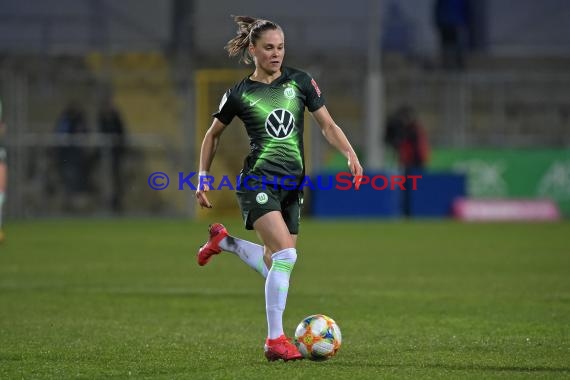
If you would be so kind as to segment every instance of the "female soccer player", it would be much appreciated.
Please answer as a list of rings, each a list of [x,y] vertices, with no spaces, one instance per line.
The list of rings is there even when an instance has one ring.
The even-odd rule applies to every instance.
[[[4,236],[2,220],[2,213],[5,196],[7,179],[6,149],[5,148],[4,143],[5,125],[2,121],[2,104],[0,99],[0,243],[4,241],[5,236]]]
[[[239,56],[244,63],[254,63],[255,69],[253,73],[236,84],[223,95],[218,111],[213,114],[214,119],[203,140],[200,155],[199,173],[201,177],[206,176],[213,160],[222,132],[235,116],[239,117],[245,125],[250,141],[250,152],[244,163],[237,190],[237,196],[246,229],[254,229],[262,242],[262,246],[230,235],[222,224],[217,223],[210,225],[208,242],[200,248],[197,257],[199,266],[206,265],[212,256],[223,251],[233,252],[265,278],[265,292],[268,333],[264,349],[268,360],[295,360],[303,357],[283,333],[282,316],[285,308],[290,274],[297,259],[296,244],[298,232],[302,194],[299,186],[305,174],[303,144],[303,120],[305,106],[312,113],[327,141],[347,158],[350,171],[355,176],[361,176],[363,171],[356,154],[340,127],[336,125],[324,104],[324,98],[316,82],[305,72],[282,65],[285,51],[284,34],[280,26],[271,21],[238,15],[234,19],[238,25],[237,35],[227,43],[226,48],[230,56]],[[206,182],[196,190],[197,201],[201,207],[212,208],[206,194],[210,188]]]

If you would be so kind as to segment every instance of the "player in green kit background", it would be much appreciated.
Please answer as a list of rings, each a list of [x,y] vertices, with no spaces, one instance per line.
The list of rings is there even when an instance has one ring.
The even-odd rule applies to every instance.
[[[347,158],[350,171],[355,177],[362,175],[363,170],[353,149],[342,130],[336,124],[326,108],[324,97],[314,79],[304,71],[282,66],[285,50],[284,34],[281,28],[271,21],[238,15],[235,20],[238,25],[237,36],[228,42],[226,48],[230,56],[239,56],[244,63],[254,63],[255,69],[253,73],[229,89],[223,96],[213,121],[203,140],[200,155],[199,173],[201,178],[207,175],[211,165],[221,136],[225,128],[236,116],[242,120],[250,140],[250,153],[245,159],[238,186],[237,195],[246,228],[255,230],[263,245],[259,245],[230,235],[222,224],[217,223],[210,225],[208,242],[200,248],[197,257],[198,265],[205,265],[213,255],[225,251],[234,253],[265,278],[265,292],[268,333],[264,349],[268,360],[295,360],[303,357],[283,333],[282,318],[286,303],[290,274],[297,260],[296,244],[298,232],[302,194],[298,187],[305,174],[303,140],[304,112],[305,108],[312,113],[327,141]],[[196,192],[197,200],[201,207],[212,208],[206,194],[210,187],[205,183]]]
[[[3,230],[3,206],[5,198],[6,187],[7,183],[7,166],[6,162],[7,156],[6,150],[4,142],[5,134],[6,127],[2,120],[2,104],[0,99],[0,243],[4,241],[5,236]]]

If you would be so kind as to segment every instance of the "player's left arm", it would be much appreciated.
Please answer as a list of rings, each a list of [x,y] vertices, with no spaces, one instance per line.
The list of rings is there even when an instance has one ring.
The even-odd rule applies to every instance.
[[[327,109],[324,105],[311,113],[317,122],[325,139],[341,153],[347,158],[349,168],[353,176],[362,176],[363,172],[363,169],[353,148],[341,128],[335,123]]]
[[[7,179],[7,166],[5,161],[0,161],[0,193],[4,193],[6,191]],[[0,152],[1,155],[3,153],[1,152]],[[1,147],[0,150],[2,149]]]

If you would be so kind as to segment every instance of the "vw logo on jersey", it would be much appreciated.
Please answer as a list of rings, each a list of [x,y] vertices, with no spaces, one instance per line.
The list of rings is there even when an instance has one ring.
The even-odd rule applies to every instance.
[[[275,109],[270,113],[266,119],[265,124],[266,132],[274,138],[279,140],[288,138],[292,133],[294,129],[295,123],[294,117],[292,113],[284,109]]]

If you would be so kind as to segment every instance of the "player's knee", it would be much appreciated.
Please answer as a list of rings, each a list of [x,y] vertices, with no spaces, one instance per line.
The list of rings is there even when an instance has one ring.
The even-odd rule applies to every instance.
[[[294,265],[297,259],[297,255],[296,250],[295,248],[288,248],[275,252],[272,256],[273,262],[275,263],[277,261],[286,262],[290,264],[291,266]]]
[[[285,237],[283,238],[277,239],[265,245],[265,255],[271,255],[284,250],[287,249],[295,249],[295,244],[294,240],[290,237]]]

